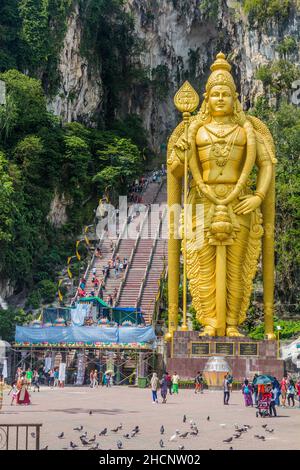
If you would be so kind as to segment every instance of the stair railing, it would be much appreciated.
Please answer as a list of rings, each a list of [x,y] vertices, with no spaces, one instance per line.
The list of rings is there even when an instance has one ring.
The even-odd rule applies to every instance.
[[[159,237],[159,236],[164,218],[166,209],[166,207],[164,207],[161,218],[159,222],[159,224],[155,234],[151,250],[145,270],[143,278],[140,287],[135,307],[137,308],[140,306],[142,294],[143,294],[144,287],[148,276],[155,251]]]
[[[148,207],[144,214],[144,217],[142,221],[141,226],[136,238],[135,243],[131,251],[131,252],[125,272],[123,278],[120,283],[115,302],[115,306],[117,306],[119,302],[122,291],[128,277],[128,273],[131,266],[135,251],[136,251],[141,235],[142,231],[144,227],[145,223],[149,216],[150,208]]]

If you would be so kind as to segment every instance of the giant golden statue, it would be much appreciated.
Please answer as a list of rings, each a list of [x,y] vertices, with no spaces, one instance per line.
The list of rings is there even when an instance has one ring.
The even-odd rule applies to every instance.
[[[175,103],[178,109],[183,112],[183,120],[172,133],[168,145],[167,165],[168,169],[168,205],[170,209],[182,203],[182,181],[185,187],[185,203],[193,209],[190,217],[184,212],[185,235],[182,242],[185,271],[198,321],[205,327],[201,335],[241,337],[238,327],[245,320],[262,244],[263,254],[263,274],[265,327],[267,339],[274,339],[273,324],[274,256],[274,181],[275,150],[272,137],[267,127],[258,119],[243,112],[231,72],[231,66],[220,52],[211,68],[204,95],[204,99],[198,114],[191,115],[198,105],[199,97],[187,81],[175,96]],[[180,254],[181,243],[173,209],[169,212],[168,281],[169,305],[169,331],[167,338],[171,338],[178,325],[178,297]],[[203,227],[204,238],[200,246],[196,239],[199,228]],[[196,210],[199,204],[203,207],[204,217],[200,220],[201,211]],[[250,180],[256,173],[256,181],[253,185]],[[187,329],[185,316],[182,329]],[[187,237],[187,224],[191,235]]]

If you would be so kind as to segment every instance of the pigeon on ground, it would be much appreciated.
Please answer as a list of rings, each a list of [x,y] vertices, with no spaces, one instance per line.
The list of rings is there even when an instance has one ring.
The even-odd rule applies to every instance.
[[[107,433],[107,428],[104,428],[99,434],[99,436],[105,436]]]
[[[263,428],[267,428],[267,424],[263,424],[262,427]]]
[[[92,410],[90,410],[89,413],[89,415],[92,415]]]
[[[237,439],[241,437],[242,433],[236,433],[235,435],[234,433],[234,438]]]
[[[210,421],[210,416],[208,416],[207,419],[207,421]]]
[[[134,431],[132,431],[130,435],[131,437],[132,438],[136,436],[136,432]]]
[[[163,440],[161,438],[159,442],[161,448],[164,448],[165,447],[164,444]]]
[[[188,436],[189,432],[186,432],[181,434],[178,436],[181,438],[186,438]]]
[[[99,445],[98,441],[94,446],[90,447],[89,451],[90,450],[98,450],[99,446]]]
[[[265,431],[271,433],[275,432],[274,431],[274,429],[271,429],[265,428]]]
[[[120,451],[123,447],[122,441],[118,440],[117,442],[117,446]]]
[[[265,436],[255,435],[253,436],[256,438],[264,441],[265,440]]]
[[[165,431],[163,424],[160,429],[160,434],[164,434],[164,430]]]
[[[230,443],[233,439],[233,437],[230,437],[230,438],[223,440],[223,442]]]
[[[84,438],[80,438],[81,442],[84,446],[90,445],[90,443]]]
[[[138,425],[134,427],[136,428],[133,429],[133,432],[134,430],[137,434],[140,430]]]
[[[34,432],[32,432],[31,435],[32,438],[35,438],[36,436]]]
[[[78,446],[74,443],[71,441],[70,442],[70,447],[73,449],[77,448]]]
[[[73,428],[73,430],[78,431],[82,431],[83,430],[83,426],[82,425],[79,427]]]
[[[229,446],[229,450],[233,450],[233,449],[232,445],[230,448]]]
[[[41,448],[42,451],[47,450],[48,450],[48,445],[46,446],[42,449]]]
[[[119,431],[120,429],[121,431],[123,426],[121,422],[120,425],[118,427]]]
[[[115,427],[117,428],[111,429],[112,432],[117,433],[119,431],[119,427]]]
[[[96,435],[94,435],[94,437],[90,439],[89,440],[88,442],[92,443],[96,441]]]
[[[183,423],[187,422],[186,421],[186,415],[184,413],[183,418]]]
[[[177,448],[180,450],[184,450],[184,445],[181,445]]]
[[[193,429],[190,433],[190,435],[197,436],[199,431],[198,430],[196,427],[195,429]]]
[[[63,432],[57,436],[58,438],[62,439],[64,436],[64,432]]]
[[[175,433],[175,434],[170,437],[170,441],[175,441],[180,433],[177,429]]]
[[[130,439],[130,437],[129,433],[126,434],[122,436],[126,439]]]
[[[80,436],[80,440],[82,438],[86,438],[87,436],[87,430],[85,433]]]

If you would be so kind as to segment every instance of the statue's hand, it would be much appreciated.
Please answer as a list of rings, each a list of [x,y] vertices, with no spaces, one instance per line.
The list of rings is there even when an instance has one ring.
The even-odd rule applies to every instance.
[[[234,208],[234,212],[238,215],[242,215],[241,214],[245,215],[253,211],[260,206],[261,202],[262,202],[260,196],[246,195],[240,197],[241,202],[237,204]]]
[[[184,151],[189,149],[190,148],[190,144],[187,139],[183,137],[184,138],[181,138],[179,142],[175,144],[175,147],[180,150],[184,152]]]

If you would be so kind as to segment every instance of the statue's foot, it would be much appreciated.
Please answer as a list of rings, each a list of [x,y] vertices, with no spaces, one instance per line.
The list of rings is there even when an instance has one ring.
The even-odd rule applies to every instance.
[[[203,331],[198,335],[200,336],[216,336],[216,329],[210,326],[205,326]]]
[[[226,328],[226,336],[231,337],[244,337],[244,335],[239,332],[237,327],[233,326],[230,326]]]

